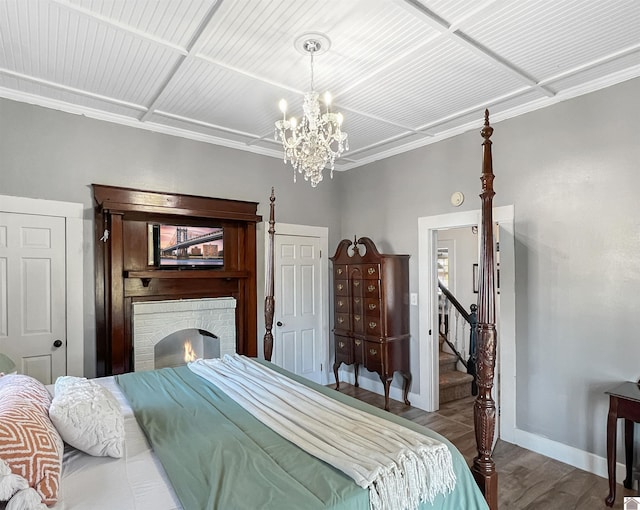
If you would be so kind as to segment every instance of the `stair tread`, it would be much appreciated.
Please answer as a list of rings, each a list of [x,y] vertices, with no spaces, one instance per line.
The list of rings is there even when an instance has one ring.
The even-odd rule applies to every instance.
[[[441,373],[439,378],[440,388],[445,388],[457,385],[467,384],[473,381],[473,376],[465,372],[455,371]]]
[[[457,356],[453,354],[445,352],[446,351],[439,351],[439,360],[440,364],[450,363],[458,361],[457,360]]]

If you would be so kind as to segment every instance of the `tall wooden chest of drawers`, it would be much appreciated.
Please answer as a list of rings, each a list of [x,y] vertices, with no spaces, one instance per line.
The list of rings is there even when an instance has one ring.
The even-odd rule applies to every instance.
[[[370,371],[377,372],[384,385],[385,397],[385,409],[389,411],[389,389],[395,371],[399,372],[404,379],[403,392],[404,401],[408,405],[408,393],[411,382],[409,355],[409,278],[408,267],[409,255],[392,255],[380,254],[372,240],[364,236],[356,241],[341,240],[335,254],[331,259],[333,263],[334,305],[335,309],[334,320],[335,361],[333,367],[336,380],[336,389],[339,389],[338,369],[341,364],[354,365],[355,386],[358,386],[358,369],[360,364]]]

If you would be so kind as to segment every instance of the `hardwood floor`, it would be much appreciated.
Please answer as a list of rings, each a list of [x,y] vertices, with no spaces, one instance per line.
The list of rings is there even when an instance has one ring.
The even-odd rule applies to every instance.
[[[577,509],[584,510],[607,509],[603,499],[608,495],[608,483],[606,479],[511,444],[498,440],[494,454],[494,459],[498,473],[499,495],[499,510],[566,510]],[[443,404],[440,410],[434,413],[429,413],[414,407],[404,405],[402,402],[391,400],[390,412],[428,427],[449,439],[461,452],[470,464],[476,453],[476,446],[473,428],[473,397]],[[340,388],[342,392],[378,407],[384,407],[384,397],[363,389],[341,382]],[[638,492],[627,490],[619,483],[617,487],[615,504],[612,508],[622,510],[624,496],[638,496]]]

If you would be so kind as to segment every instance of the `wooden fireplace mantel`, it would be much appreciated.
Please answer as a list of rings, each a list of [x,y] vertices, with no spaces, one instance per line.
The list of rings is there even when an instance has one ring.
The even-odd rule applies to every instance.
[[[251,276],[249,271],[216,271],[199,270],[195,271],[173,270],[164,270],[160,271],[156,270],[147,270],[143,271],[124,271],[124,278],[131,278],[150,279],[154,278],[169,279],[183,278],[188,279],[193,278],[197,279],[202,278],[222,278],[226,279],[233,278],[247,278]]]
[[[95,201],[95,225],[96,369],[97,377],[133,371],[133,346],[131,316],[132,303],[140,301],[232,296],[236,299],[236,351],[250,356],[257,356],[256,235],[256,223],[262,219],[257,213],[257,202],[252,202],[148,191],[94,184],[92,188]],[[149,264],[148,225],[162,222],[183,225],[224,227],[224,267],[220,269],[169,270],[157,268]]]

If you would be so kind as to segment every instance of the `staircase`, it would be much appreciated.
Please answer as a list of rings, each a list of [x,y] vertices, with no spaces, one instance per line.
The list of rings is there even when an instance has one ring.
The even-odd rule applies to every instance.
[[[473,376],[465,372],[458,371],[456,367],[457,363],[457,357],[453,354],[448,353],[442,350],[442,339],[440,343],[441,347],[439,353],[439,400],[441,404],[467,397],[472,395],[471,388],[473,380]]]
[[[438,280],[438,286],[441,292],[439,307],[439,403],[449,402],[477,394],[477,388],[474,376],[476,372],[475,365],[475,355],[477,316],[477,304],[470,305],[470,312],[467,312],[455,297],[442,282]],[[457,369],[458,362],[466,368],[464,372]],[[445,342],[451,353],[442,349]],[[471,353],[468,357],[462,355],[459,351]],[[465,327],[469,328],[467,335]],[[465,344],[468,337],[469,343]]]

